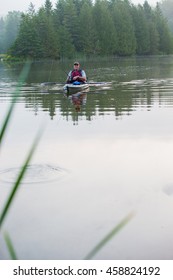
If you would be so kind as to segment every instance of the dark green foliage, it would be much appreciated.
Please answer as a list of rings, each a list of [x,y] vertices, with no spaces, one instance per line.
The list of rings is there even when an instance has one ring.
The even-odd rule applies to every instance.
[[[39,11],[37,19],[37,25],[38,37],[41,43],[40,44],[43,58],[58,58],[59,56],[59,46],[56,32],[55,31],[52,14],[51,15],[51,10],[46,9],[48,8],[43,8],[39,10]]]
[[[135,54],[136,48],[136,41],[134,29],[134,25],[131,13],[131,7],[128,1],[121,1],[119,0],[114,3],[112,7],[113,13],[112,15],[114,20],[115,25],[117,32],[117,38],[118,42],[117,53],[120,55],[130,55]]]
[[[149,33],[150,35],[148,22],[145,16],[143,7],[141,6],[135,7],[135,5],[132,9],[132,13],[134,25],[134,29],[136,41],[136,52],[138,55],[145,54],[149,54],[150,52],[150,40]]]
[[[97,37],[94,23],[92,11],[92,7],[89,3],[85,2],[81,8],[80,15],[79,14],[80,25],[80,29],[81,39],[80,37],[81,43],[81,48],[84,53],[88,55],[94,54],[97,51],[95,46],[96,46]]]
[[[67,30],[65,26],[60,26],[58,29],[57,34],[58,34],[60,50],[59,55],[62,59],[65,58],[71,58],[73,55],[75,51],[74,45],[72,44],[72,40],[71,35],[68,30]]]
[[[79,18],[77,15],[77,10],[72,0],[66,0],[66,3],[64,11],[64,16],[63,25],[66,29],[70,35],[72,40],[72,43],[76,50],[76,51],[80,51],[81,50],[80,45],[80,35],[79,31],[80,27]]]
[[[44,6],[45,12],[47,17],[50,17],[52,13],[52,4],[50,0],[46,0],[45,3],[45,8]]]
[[[26,58],[29,57],[38,57],[42,56],[42,48],[40,42],[41,42],[39,37],[38,34],[38,28],[36,28],[36,20],[34,16],[30,16],[29,14],[23,14],[22,17],[19,34],[17,38],[10,51],[10,52],[12,55]]]
[[[116,54],[116,43],[117,39],[116,28],[114,24],[113,19],[110,12],[109,5],[107,1],[103,1],[97,0],[94,7],[94,13],[93,15],[95,23],[95,27],[97,36],[99,50],[100,54],[105,54],[107,55],[112,54]]]
[[[87,55],[122,55],[120,56],[133,55],[168,54],[173,52],[173,40],[166,21],[158,5],[152,9],[146,0],[143,5],[134,6],[127,0],[98,0],[94,1],[88,0],[58,0],[54,9],[50,0],[46,0],[45,5],[35,12],[32,5],[27,13],[22,15],[19,33],[15,42],[11,47],[10,52],[13,56],[37,58],[69,58],[73,57],[78,53]],[[0,35],[4,24],[1,18],[0,25]]]

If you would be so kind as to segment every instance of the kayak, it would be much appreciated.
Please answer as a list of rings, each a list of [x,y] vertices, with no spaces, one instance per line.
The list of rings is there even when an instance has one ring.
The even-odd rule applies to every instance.
[[[89,84],[87,83],[83,83],[85,84],[65,84],[63,88],[65,92],[71,94],[79,92],[81,92],[89,90]]]

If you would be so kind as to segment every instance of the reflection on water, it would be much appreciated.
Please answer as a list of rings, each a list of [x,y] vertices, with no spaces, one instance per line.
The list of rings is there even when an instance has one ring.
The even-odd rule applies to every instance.
[[[71,95],[67,95],[68,98],[74,106],[76,111],[77,112],[81,111],[81,107],[85,105],[86,105],[87,98],[87,94],[84,92],[79,92]]]
[[[27,187],[21,186],[4,226],[11,236],[19,258],[24,259],[83,259],[96,244],[129,213],[135,211],[136,215],[126,227],[99,252],[96,258],[101,259],[173,259],[173,252],[173,222],[171,216],[173,209],[173,176],[172,172],[173,158],[173,132],[172,128],[173,110],[173,56],[166,57],[122,58],[81,62],[87,73],[90,83],[89,92],[68,96],[64,94],[63,87],[66,76],[64,72],[70,68],[71,62],[56,62],[34,63],[25,84],[21,88],[21,95],[16,105],[12,121],[1,150],[0,163],[0,210],[8,194],[10,188],[5,185],[11,185],[18,173],[18,168],[22,163],[41,123],[45,122],[45,131],[27,173],[24,183],[28,183]],[[1,123],[14,92],[21,66],[17,65],[13,66],[0,64],[0,117]],[[0,234],[0,260],[9,258],[2,236]],[[44,86],[44,82],[56,83]]]
[[[33,108],[36,116],[39,110],[48,111],[52,120],[57,113],[69,120],[69,116],[76,120],[76,116],[75,111],[81,111],[81,115],[88,120],[92,120],[92,116],[99,115],[106,115],[111,114],[115,115],[117,119],[123,115],[128,115],[140,107],[144,107],[152,109],[153,105],[166,106],[173,106],[173,79],[168,79],[155,79],[133,80],[126,82],[113,82],[108,85],[97,84],[92,84],[88,93],[81,93],[73,94],[68,97],[63,93],[63,85],[61,84],[52,87],[50,86],[39,86],[41,84],[23,85],[21,89],[21,96],[19,102],[25,104],[26,108]],[[7,102],[11,100],[11,94],[15,89],[16,84],[13,85],[1,83],[0,86],[0,94],[1,102]],[[69,99],[72,102],[68,102]]]

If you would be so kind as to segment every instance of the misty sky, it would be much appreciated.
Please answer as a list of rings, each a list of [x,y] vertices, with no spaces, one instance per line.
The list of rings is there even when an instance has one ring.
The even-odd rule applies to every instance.
[[[14,11],[12,10],[18,11],[22,11],[26,12],[28,9],[28,7],[31,2],[34,4],[35,8],[36,9],[42,6],[45,2],[45,0],[16,0],[18,1],[10,0],[4,0],[6,1],[1,1],[0,10],[0,15],[3,15],[8,13],[8,11]],[[137,3],[143,4],[145,0],[131,0],[132,3],[137,4],[139,4]],[[154,5],[154,7],[156,3],[160,1],[156,0],[148,0],[148,2],[151,6]],[[51,0],[52,4],[56,3],[58,1],[56,0]]]

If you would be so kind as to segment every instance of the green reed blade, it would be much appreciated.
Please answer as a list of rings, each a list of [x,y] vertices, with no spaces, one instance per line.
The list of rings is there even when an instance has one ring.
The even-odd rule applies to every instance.
[[[4,238],[9,252],[12,260],[17,260],[18,259],[13,246],[11,239],[8,233],[6,231],[4,234]]]
[[[83,259],[87,260],[92,259],[102,248],[103,247],[114,237],[114,235],[118,233],[130,220],[133,216],[132,212],[131,214],[130,214],[126,217],[114,228],[92,249],[92,251]]]
[[[18,85],[17,86],[15,91],[13,95],[12,101],[10,105],[4,120],[2,127],[0,131],[0,145],[2,141],[2,140],[8,124],[14,108],[16,101],[19,96],[20,92],[20,88],[23,83],[25,80],[29,72],[31,65],[31,63],[26,63],[19,77]]]
[[[23,166],[22,166],[18,176],[10,194],[7,200],[2,212],[0,216],[0,228],[1,228],[6,215],[7,215],[7,213],[14,197],[20,185],[25,173],[27,169],[27,167],[32,157],[37,145],[41,135],[41,133],[39,133],[36,138],[27,157]]]

